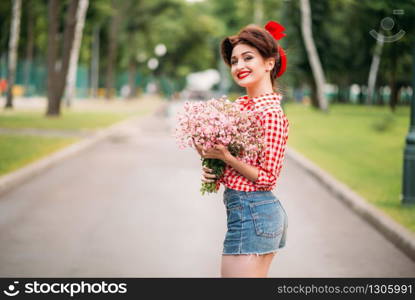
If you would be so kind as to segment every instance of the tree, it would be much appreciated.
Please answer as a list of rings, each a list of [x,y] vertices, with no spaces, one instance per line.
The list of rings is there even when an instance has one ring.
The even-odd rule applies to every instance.
[[[110,22],[110,26],[108,32],[108,43],[109,41],[108,48],[107,62],[106,79],[106,98],[110,100],[113,96],[114,80],[114,70],[117,57],[118,49],[118,41],[117,37],[119,33],[119,29],[123,18],[123,10],[124,6],[119,7],[119,2],[115,0],[112,0],[112,6],[114,12]],[[128,1],[123,1],[122,4],[125,5]]]
[[[31,65],[33,61],[34,44],[35,34],[34,29],[35,25],[34,10],[33,11],[34,6],[35,6],[33,1],[31,0],[26,1],[27,21],[26,27],[27,29],[26,53],[26,61],[24,69],[24,84],[25,90],[26,92],[29,88],[29,83],[30,77]]]
[[[163,28],[165,24],[163,18],[166,14],[173,12],[185,19],[185,14],[183,11],[183,5],[171,0],[164,0],[158,1],[134,3],[127,8],[125,15],[125,21],[123,31],[125,35],[121,35],[121,44],[128,44],[128,47],[123,47],[122,52],[123,59],[121,61],[121,65],[128,68],[128,81],[129,91],[128,98],[135,98],[137,89],[136,84],[136,80],[138,68],[138,63],[137,54],[141,52],[141,56],[145,52],[149,52],[148,56],[153,56],[155,44],[168,42],[168,40],[160,36],[159,29]],[[181,41],[177,32],[175,35],[177,42]],[[174,51],[170,46],[168,52]],[[138,19],[136,15],[142,15]]]
[[[368,88],[369,92],[365,103],[375,103],[375,92],[378,86],[388,85],[390,89],[389,105],[393,112],[399,100],[399,89],[403,86],[410,86],[410,81],[407,75],[410,71],[411,43],[414,36],[415,18],[415,8],[411,1],[401,0],[385,0],[381,1],[357,1],[357,11],[361,19],[365,21],[357,25],[365,35],[365,40],[367,40],[365,47],[372,57],[372,61],[370,70],[365,70],[369,73]],[[379,93],[377,104],[383,104],[383,98]],[[378,31],[373,29],[378,27]]]
[[[93,29],[92,45],[91,66],[91,90],[90,97],[96,98],[98,96],[99,78],[99,63],[100,53],[99,49],[100,45],[100,25],[96,24]]]
[[[376,46],[374,51],[369,73],[368,82],[368,89],[366,101],[366,104],[372,104],[373,102],[374,93],[376,85],[376,81],[378,73],[381,56],[384,42],[383,37],[383,35],[379,35],[377,38]]]
[[[66,88],[65,92],[66,102],[67,106],[70,106],[73,96],[74,98],[76,80],[76,76],[79,54],[82,39],[82,35],[85,22],[86,12],[88,8],[89,0],[80,0],[77,11],[76,16],[76,24],[75,29],[74,40],[70,55],[69,68],[66,80]]]
[[[106,40],[105,42],[106,29],[105,25],[113,14],[113,10],[111,1],[105,0],[95,0],[89,2],[88,10],[85,24],[83,32],[83,41],[81,45],[79,59],[79,65],[90,65],[90,75],[89,79],[90,85],[90,91],[89,96],[94,98],[98,97],[98,90],[101,76],[100,67],[101,62],[106,63],[106,55],[101,57],[101,52],[108,50],[102,46],[107,45]],[[101,43],[102,34],[105,40]]]
[[[317,92],[317,97],[320,110],[321,108],[324,112],[328,110],[328,102],[324,94],[325,78],[323,70],[321,66],[320,60],[315,46],[312,34],[311,15],[310,5],[308,0],[301,0],[300,4],[302,20],[301,25],[304,42],[307,52],[308,59],[312,70]]]
[[[65,87],[69,64],[70,55],[74,40],[76,21],[76,13],[78,8],[79,0],[70,0],[67,11],[63,35],[63,39],[61,55],[58,54],[60,44],[58,39],[59,27],[59,18],[61,7],[61,2],[58,0],[49,0],[48,7],[48,60],[48,105],[46,115],[49,116],[60,116],[60,106]]]
[[[16,72],[17,56],[17,50],[20,33],[21,6],[21,0],[13,0],[12,20],[10,30],[9,51],[8,74],[8,78],[7,99],[5,108],[13,108],[13,89],[15,81]]]
[[[260,25],[263,23],[263,0],[254,0],[253,3],[254,7],[254,11],[253,20],[255,24]]]

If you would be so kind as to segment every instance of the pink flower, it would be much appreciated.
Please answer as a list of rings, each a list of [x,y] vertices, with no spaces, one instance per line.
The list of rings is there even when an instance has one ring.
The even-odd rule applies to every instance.
[[[187,147],[194,147],[194,143],[200,145],[205,149],[211,148],[217,144],[221,144],[227,146],[230,152],[234,155],[244,160],[249,157],[254,158],[258,156],[263,147],[263,129],[261,126],[261,120],[258,114],[250,111],[246,112],[241,111],[239,105],[230,102],[226,97],[216,99],[211,99],[207,101],[192,102],[186,101],[184,105],[184,112],[177,115],[177,125],[174,131],[174,135],[181,150]],[[212,192],[217,191],[217,185],[213,185],[208,183],[203,183],[201,191],[203,195],[204,191]],[[209,166],[214,166],[219,173],[224,167],[223,165],[219,166],[211,159],[204,159],[203,163]]]
[[[186,101],[184,105],[184,112],[177,115],[178,122],[175,131],[175,136],[179,144],[184,147],[188,146],[193,147],[193,143],[187,143],[187,139],[198,139],[198,143],[208,148],[212,147],[215,143],[220,143],[226,146],[233,145],[242,149],[246,152],[259,152],[261,147],[262,129],[256,115],[251,112],[242,112],[237,105],[229,101],[226,97],[216,99],[211,99],[207,101],[192,102]],[[250,147],[253,143],[257,147]]]

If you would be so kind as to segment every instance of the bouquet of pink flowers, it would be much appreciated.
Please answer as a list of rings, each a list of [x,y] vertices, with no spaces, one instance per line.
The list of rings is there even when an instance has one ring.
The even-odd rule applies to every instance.
[[[191,102],[187,101],[184,105],[184,112],[178,114],[178,124],[175,130],[175,136],[180,148],[190,147],[195,148],[195,144],[202,146],[206,151],[218,144],[226,146],[232,155],[238,157],[251,157],[256,155],[262,150],[263,140],[263,131],[258,114],[250,111],[242,112],[237,104],[233,103],[223,96],[222,98],[205,101]],[[202,183],[201,192],[203,196],[206,191],[207,193],[217,192],[218,188],[216,182],[224,172],[225,164],[222,160],[217,159],[201,158],[203,166],[212,169],[217,178],[215,182],[207,183]]]

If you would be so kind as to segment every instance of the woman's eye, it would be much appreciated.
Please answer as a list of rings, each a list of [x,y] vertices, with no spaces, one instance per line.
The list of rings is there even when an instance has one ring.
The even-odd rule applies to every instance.
[[[245,59],[243,60],[247,61],[253,59],[253,57],[251,56],[247,56],[243,58]],[[232,62],[231,60],[231,65],[233,65],[237,63],[237,60],[233,60]]]

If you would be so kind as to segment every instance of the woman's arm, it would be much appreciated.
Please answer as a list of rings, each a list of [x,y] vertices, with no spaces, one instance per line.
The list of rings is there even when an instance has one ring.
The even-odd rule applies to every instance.
[[[258,176],[259,172],[257,168],[241,161],[240,161],[235,157],[229,153],[229,155],[225,155],[224,162],[229,165],[242,175],[252,182],[255,182],[258,178]]]
[[[258,168],[258,177],[255,183],[257,187],[266,189],[275,185],[282,166],[285,152],[286,144],[288,137],[288,121],[282,111],[268,111],[263,118],[263,125],[265,129],[264,136],[264,147],[259,158],[261,162]]]
[[[288,122],[282,112],[268,112],[264,117],[264,122],[265,134],[264,139],[265,147],[262,152],[262,162],[259,167],[255,167],[238,160],[236,157],[232,156],[226,147],[222,145],[216,145],[215,148],[206,151],[200,146],[195,146],[203,158],[213,158],[220,159],[233,168],[249,180],[255,183],[258,187],[267,188],[274,185],[281,169],[285,151],[287,138],[288,138]]]
[[[253,181],[253,182],[257,180],[259,172],[257,168],[250,165],[239,160],[230,153],[226,146],[221,145],[217,145],[213,148],[206,151],[200,146],[195,145],[196,149],[203,158],[208,158],[219,159],[223,161],[229,165],[249,180]]]

